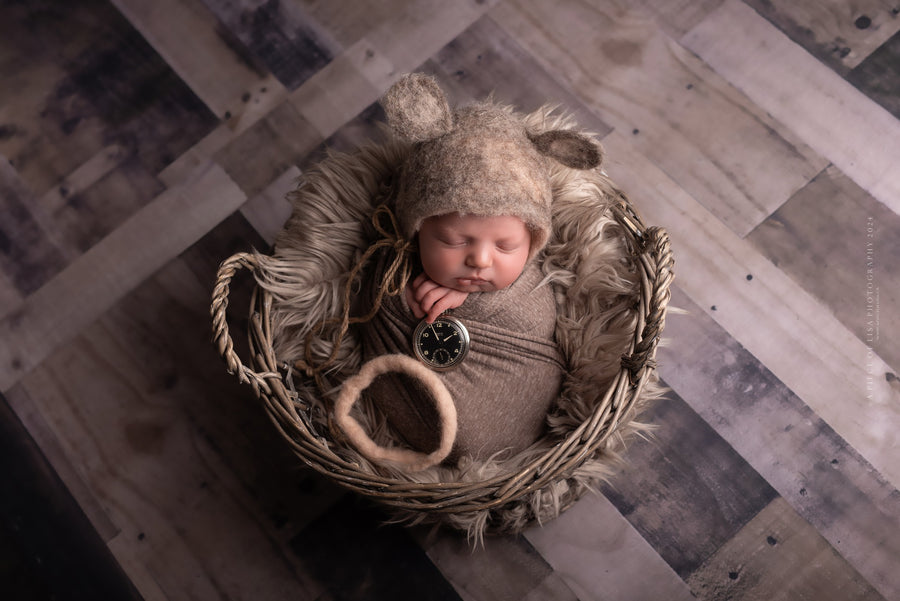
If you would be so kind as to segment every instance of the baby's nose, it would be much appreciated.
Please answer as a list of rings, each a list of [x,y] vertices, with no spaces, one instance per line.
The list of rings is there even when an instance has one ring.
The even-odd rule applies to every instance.
[[[468,262],[469,266],[479,268],[485,268],[491,266],[491,255],[490,250],[484,245],[475,245],[472,249],[468,256]]]

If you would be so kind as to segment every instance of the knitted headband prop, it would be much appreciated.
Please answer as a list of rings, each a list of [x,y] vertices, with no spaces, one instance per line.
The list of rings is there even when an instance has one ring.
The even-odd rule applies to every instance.
[[[553,130],[539,133],[529,132],[509,110],[492,103],[477,103],[451,112],[445,95],[433,78],[422,74],[410,74],[403,77],[388,90],[381,102],[393,133],[400,139],[413,143],[409,156],[403,165],[396,204],[396,212],[403,234],[411,240],[425,218],[452,213],[486,216],[512,215],[521,218],[532,233],[531,257],[542,249],[550,235],[552,194],[549,180],[548,161],[553,160],[573,169],[588,170],[599,166],[602,158],[599,147],[585,136],[571,130]]]

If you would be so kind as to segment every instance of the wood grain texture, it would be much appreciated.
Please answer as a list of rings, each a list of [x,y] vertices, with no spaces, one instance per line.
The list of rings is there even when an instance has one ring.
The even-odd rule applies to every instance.
[[[10,286],[5,294],[8,299],[5,313],[17,304],[14,299],[20,299],[36,290],[67,264],[67,259],[59,244],[47,230],[38,213],[32,212],[36,202],[32,193],[20,179],[17,172],[8,161],[0,160],[0,228],[0,269]]]
[[[900,31],[873,52],[847,75],[847,80],[870,98],[881,105],[895,117],[900,118],[900,85],[898,81],[900,77]]]
[[[235,210],[246,198],[220,168],[210,165],[200,169],[183,185],[166,191],[33,294],[16,310],[0,322],[0,332],[5,343],[0,349],[0,391],[8,390],[19,378],[35,367],[55,348],[69,339],[98,317],[119,298],[195,241],[197,237]],[[173,223],[170,217],[174,214],[180,215],[179,220]],[[60,299],[67,299],[61,306]]]
[[[373,83],[364,69],[372,70],[376,64],[378,73],[392,72],[394,68],[378,64],[381,62],[367,42],[363,41],[351,47],[314,76],[303,86],[291,95],[291,101],[297,109],[317,130],[323,139],[329,138],[341,127],[377,100],[387,88],[387,84]]]
[[[560,576],[580,601],[646,599],[690,600],[694,598],[685,583],[604,496],[587,495],[559,517],[541,527],[529,528],[525,536]]]
[[[629,10],[624,3],[588,4],[574,1],[555,6],[545,3],[523,0],[498,7],[491,15],[515,38],[524,42],[540,61],[605,121],[621,133],[632,137],[637,148],[740,236],[747,233],[826,165],[826,161],[795,137],[779,135],[778,125],[693,55],[663,34],[647,14]],[[610,33],[598,38],[598,30]]]
[[[35,213],[39,214],[53,215],[64,209],[69,197],[79,194],[88,189],[99,180],[118,167],[124,161],[132,157],[127,148],[115,143],[102,149],[95,155],[90,157],[61,180],[58,185],[53,187],[39,198],[37,204],[39,208]]]
[[[464,537],[459,535],[445,535],[437,538],[434,543],[425,547],[430,559],[465,601],[511,601],[523,599],[540,587],[553,573],[552,568],[524,537],[488,537],[483,547],[474,551]],[[565,584],[559,581],[556,585],[557,590],[565,591]]]
[[[435,75],[447,91],[452,105],[458,105],[491,96],[499,102],[510,104],[520,111],[531,112],[545,105],[556,105],[574,116],[581,127],[602,136],[611,131],[611,127],[600,119],[549,72],[539,62],[488,15],[481,18],[443,48],[425,66],[427,71]]]
[[[93,1],[42,6],[16,3],[7,8],[0,30],[0,60],[7,66],[5,84],[0,91],[0,122],[11,134],[0,139],[0,151],[12,161],[22,178],[35,194],[42,195],[89,157],[115,142],[135,154],[150,172],[157,172],[209,131],[216,119],[131,25],[107,1]]]
[[[652,15],[661,28],[674,39],[678,39],[704,19],[706,15],[721,4],[723,0],[632,0],[628,5],[638,7]]]
[[[6,400],[19,421],[24,425],[30,436],[40,448],[43,456],[64,486],[68,494],[78,505],[101,540],[107,543],[118,535],[119,530],[110,519],[97,497],[79,473],[79,467],[67,455],[65,449],[46,420],[37,403],[30,397],[20,383],[6,392]]]
[[[6,272],[23,295],[27,296],[42,286],[163,191],[164,187],[134,155],[124,156],[116,152],[116,145],[94,156],[40,198],[33,198],[11,168],[0,167],[0,184],[7,189],[3,195],[4,205],[0,209],[5,217],[1,231],[5,241]]]
[[[149,3],[136,0],[112,0],[115,5],[213,113],[221,119],[234,109],[242,97],[264,81],[267,71],[233,40],[213,13],[199,0],[166,0]]]
[[[747,238],[756,249],[827,306],[844,325],[892,367],[894,375],[900,371],[900,347],[883,334],[900,330],[900,267],[894,259],[900,256],[900,217],[865,192],[834,167],[830,167],[818,176],[750,234]]]
[[[159,172],[159,178],[168,186],[176,185],[188,177],[191,171],[208,162],[211,156],[227,145],[283,103],[288,94],[284,87],[273,78],[268,78],[265,82],[254,88],[250,93],[242,95],[240,107],[225,114],[226,119],[183,153],[175,160]]]
[[[368,34],[371,30],[395,19],[406,11],[415,3],[424,4],[421,0],[386,0],[368,3],[351,2],[347,3],[337,2],[322,2],[315,0],[295,0],[295,4],[299,4],[307,16],[345,48],[351,46]]]
[[[688,311],[687,315],[674,315],[668,321],[665,335],[671,340],[660,351],[661,372],[666,381],[806,520],[870,583],[887,599],[900,597],[900,578],[895,569],[896,557],[900,555],[900,495],[856,450],[754,357],[676,286],[672,304]]]
[[[269,245],[273,244],[276,236],[282,229],[292,210],[291,204],[286,200],[286,194],[297,186],[301,171],[295,167],[291,167],[286,170],[258,194],[246,202],[240,209],[241,213],[265,241]]]
[[[522,599],[522,601],[545,601],[551,599],[555,601],[578,601],[577,596],[568,586],[560,575],[554,572],[549,575]]]
[[[404,72],[411,71],[485,12],[491,3],[472,3],[420,2],[406,7],[391,20],[376,27],[368,36],[347,48],[290,94],[290,100],[304,119],[315,127],[323,139],[329,138],[343,125],[376,101],[392,82]],[[243,98],[243,110],[212,131],[160,173],[161,180],[172,186],[267,115],[287,97],[283,87],[262,85]]]
[[[323,141],[315,128],[297,110],[291,103],[285,102],[214,154],[213,158],[241,188],[249,198],[261,191],[271,182],[291,167],[302,163],[305,157]]]
[[[685,577],[692,572],[737,532],[773,499],[776,493],[759,474],[681,399],[673,392],[657,404],[642,419],[658,425],[649,440],[634,440],[627,452],[627,464],[602,489],[605,495],[680,576]]]
[[[850,3],[838,0],[792,2],[784,0],[745,0],[747,4],[775,25],[814,56],[843,75],[858,65],[900,29],[896,3],[889,0],[863,0]]]
[[[481,17],[496,4],[498,0],[465,0],[461,2],[450,3],[437,0],[417,0],[408,4],[392,19],[374,27],[364,39],[374,53],[369,62],[375,68],[366,70],[367,75],[374,84],[385,89],[403,73],[412,71]],[[386,73],[380,70],[389,64],[392,70]]]
[[[900,213],[900,172],[893,157],[900,155],[900,123],[892,115],[807,53],[750,8],[736,0],[728,0],[680,41],[759,106],[791,130],[818,153],[825,157],[864,189],[896,213]]]
[[[0,591],[7,599],[36,599],[43,598],[68,599],[83,598],[137,600],[141,598],[137,591],[116,563],[103,541],[74,500],[65,493],[65,487],[43,455],[41,450],[0,394],[0,470],[7,484],[0,489],[0,572],[3,576]]]
[[[830,311],[678,187],[668,176],[654,167],[632,146],[631,139],[615,132],[604,139],[609,158],[606,166],[612,178],[639,201],[638,206],[651,223],[665,224],[678,257],[679,286],[697,303],[856,449],[893,485],[900,483],[900,467],[893,458],[898,441],[895,433],[900,425],[900,392],[884,374],[892,372],[884,361],[868,351],[866,345],[838,321]]]
[[[21,304],[23,297],[13,282],[0,269],[0,320]]]
[[[277,0],[256,1],[252,0],[202,0],[206,5],[255,58],[269,70],[289,90],[294,90],[331,61],[340,49],[321,29],[314,27],[305,13],[297,3]]]
[[[884,599],[805,521],[781,498],[777,498],[688,580],[694,593],[700,598],[708,601],[775,600],[815,599],[825,601],[841,601],[851,599],[861,601],[880,601]]]

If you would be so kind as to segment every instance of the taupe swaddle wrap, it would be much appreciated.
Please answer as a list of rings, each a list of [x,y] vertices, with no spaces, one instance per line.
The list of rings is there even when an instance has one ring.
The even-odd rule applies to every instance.
[[[454,449],[447,461],[453,462],[462,457],[485,459],[500,451],[515,453],[525,449],[543,434],[547,414],[558,395],[564,368],[563,361],[554,339],[557,310],[550,285],[540,286],[542,275],[535,261],[531,261],[517,280],[509,287],[500,291],[470,294],[463,305],[453,310],[452,315],[464,323],[471,336],[469,353],[460,365],[449,371],[436,373],[451,394],[456,408],[458,428]],[[426,453],[437,447],[439,436],[438,417],[429,393],[415,380],[403,374],[393,373],[379,376],[363,394],[386,416],[389,425],[414,449]],[[361,326],[360,334],[365,362],[380,355],[398,353],[412,355],[411,338],[419,320],[412,313],[401,296],[386,297],[375,319]],[[366,279],[364,295],[372,299],[382,270],[380,264],[373,277]]]

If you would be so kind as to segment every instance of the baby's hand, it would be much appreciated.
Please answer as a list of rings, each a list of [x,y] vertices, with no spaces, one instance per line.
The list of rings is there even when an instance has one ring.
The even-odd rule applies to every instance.
[[[412,283],[407,285],[405,292],[406,301],[416,318],[426,318],[427,323],[432,323],[444,311],[461,306],[467,297],[468,293],[441,286],[422,273]]]

